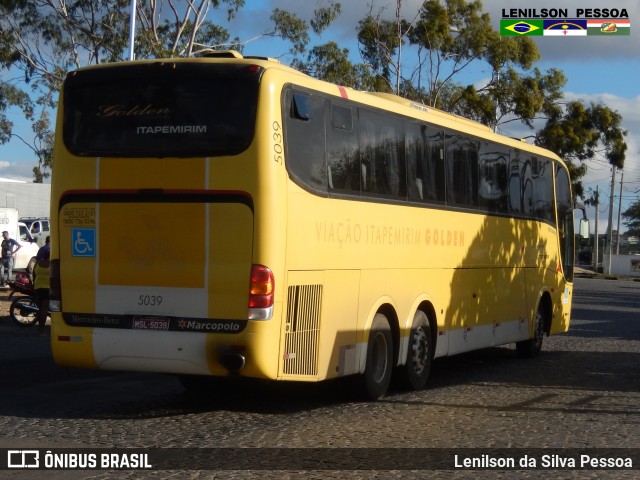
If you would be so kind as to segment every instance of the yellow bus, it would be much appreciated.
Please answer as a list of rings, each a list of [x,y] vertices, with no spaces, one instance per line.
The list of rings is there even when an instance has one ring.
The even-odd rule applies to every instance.
[[[199,376],[240,377],[311,382],[353,375],[365,396],[376,400],[386,394],[392,375],[411,389],[424,387],[434,358],[515,342],[517,352],[528,357],[539,353],[544,335],[568,331],[570,318],[574,249],[574,217],[569,175],[561,159],[549,151],[496,134],[480,124],[390,95],[357,91],[314,79],[268,58],[243,57],[236,52],[218,52],[208,57],[127,62],[89,67],[69,73],[60,94],[52,175],[52,249],[51,288],[53,356],[58,365],[116,370],[163,372],[180,375],[186,382]]]

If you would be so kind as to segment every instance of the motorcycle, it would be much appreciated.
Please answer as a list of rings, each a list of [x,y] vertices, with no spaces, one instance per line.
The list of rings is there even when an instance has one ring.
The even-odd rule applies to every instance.
[[[30,326],[36,323],[39,307],[35,297],[35,291],[34,286],[29,275],[21,272],[16,274],[14,281],[9,282],[9,286],[12,292],[9,295],[9,300],[16,293],[24,295],[15,298],[12,302],[9,311],[10,317],[18,326]]]

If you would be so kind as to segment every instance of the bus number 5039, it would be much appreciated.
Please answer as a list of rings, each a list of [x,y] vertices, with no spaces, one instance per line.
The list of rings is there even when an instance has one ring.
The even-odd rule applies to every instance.
[[[162,303],[163,297],[159,295],[143,295],[139,295],[137,305],[142,306],[158,306]]]

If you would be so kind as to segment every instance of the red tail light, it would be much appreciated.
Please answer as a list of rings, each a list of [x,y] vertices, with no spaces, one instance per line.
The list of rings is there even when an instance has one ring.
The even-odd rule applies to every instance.
[[[261,265],[252,265],[250,279],[249,312],[249,319],[267,319],[271,318],[274,300],[274,286],[275,284],[274,275],[268,267]]]
[[[274,276],[270,269],[261,265],[253,265],[251,272],[251,283],[250,290],[249,307],[254,308],[267,308],[273,306]]]

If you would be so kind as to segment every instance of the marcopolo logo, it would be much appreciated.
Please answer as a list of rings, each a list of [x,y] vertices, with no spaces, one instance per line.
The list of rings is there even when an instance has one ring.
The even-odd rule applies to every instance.
[[[195,331],[205,331],[221,333],[237,333],[243,330],[246,322],[236,321],[215,321],[207,320],[185,319],[181,319],[178,323],[178,330]]]

